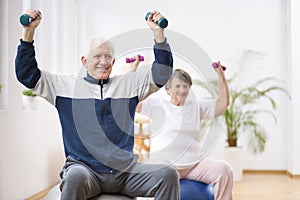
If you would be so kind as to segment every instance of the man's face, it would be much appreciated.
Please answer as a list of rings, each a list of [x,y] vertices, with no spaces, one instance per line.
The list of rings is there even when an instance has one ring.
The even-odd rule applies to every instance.
[[[113,56],[113,51],[112,46],[108,43],[103,43],[95,47],[91,47],[89,54],[87,57],[88,58],[82,57],[82,62],[84,67],[86,67],[90,75],[94,78],[99,80],[102,79],[107,79],[112,71],[112,67],[115,61],[114,57]]]

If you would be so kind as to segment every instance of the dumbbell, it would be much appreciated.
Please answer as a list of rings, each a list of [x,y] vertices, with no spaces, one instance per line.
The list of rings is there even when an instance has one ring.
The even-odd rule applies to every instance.
[[[20,22],[23,26],[27,26],[28,25],[33,21],[36,19],[31,18],[28,14],[24,14],[20,16]]]
[[[213,62],[212,65],[212,67],[217,68],[218,67],[218,63],[217,62]],[[226,69],[226,67],[225,66],[221,66],[224,72]]]
[[[29,15],[25,14],[24,14],[20,16],[20,23],[24,26],[26,26],[30,24],[32,20],[32,19]]]
[[[160,18],[157,23],[159,27],[160,26],[162,28],[166,28],[168,25],[168,20],[165,18]],[[145,17],[146,22],[147,21],[149,16],[149,15],[152,13],[148,12]]]
[[[135,58],[126,58],[126,63],[130,63],[135,61]],[[142,61],[144,61],[144,57],[143,56],[139,56],[139,60]]]

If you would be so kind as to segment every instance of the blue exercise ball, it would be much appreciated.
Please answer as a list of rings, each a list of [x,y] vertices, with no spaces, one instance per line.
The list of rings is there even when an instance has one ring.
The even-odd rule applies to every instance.
[[[185,179],[181,179],[183,180],[180,180],[180,199],[183,200],[214,200],[214,190],[213,185],[209,184],[207,184],[197,181]]]

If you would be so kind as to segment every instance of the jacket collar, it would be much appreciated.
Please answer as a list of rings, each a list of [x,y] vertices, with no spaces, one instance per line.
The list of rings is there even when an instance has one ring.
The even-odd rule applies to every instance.
[[[92,84],[96,84],[100,85],[101,83],[101,78],[100,80],[98,79],[93,78],[87,71],[87,75],[88,76],[84,77],[84,80]],[[103,84],[107,84],[109,82],[110,78],[108,77],[107,79],[103,79]]]

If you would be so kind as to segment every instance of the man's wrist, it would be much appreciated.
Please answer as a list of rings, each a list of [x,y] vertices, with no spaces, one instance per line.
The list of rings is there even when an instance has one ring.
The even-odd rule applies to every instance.
[[[154,37],[156,42],[159,43],[163,43],[165,41],[165,37],[163,31],[164,30],[160,31],[154,31]]]
[[[23,36],[22,40],[26,42],[32,42],[33,41],[34,33],[34,29],[24,29]]]

